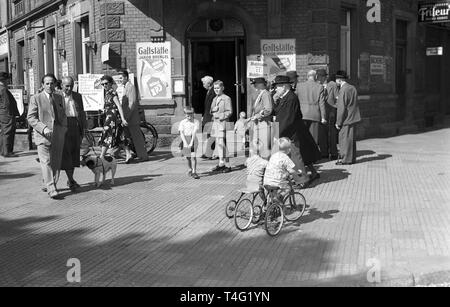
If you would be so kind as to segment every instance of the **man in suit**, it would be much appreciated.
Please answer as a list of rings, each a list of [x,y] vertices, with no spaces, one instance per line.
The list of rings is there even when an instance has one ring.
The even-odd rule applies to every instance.
[[[5,72],[0,72],[0,140],[0,153],[3,157],[8,158],[19,157],[13,153],[16,127],[15,126],[16,122],[15,117],[20,115],[17,108],[17,104],[13,96],[7,87],[9,78],[9,74]]]
[[[326,117],[327,125],[321,125],[321,128],[319,132],[319,145],[323,158],[328,158],[331,160],[336,160],[338,156],[338,148],[337,150],[338,136],[339,133],[336,129],[336,122],[337,106],[336,106],[338,94],[338,87],[335,81],[335,75],[329,76],[325,69],[317,69],[317,75],[318,81],[324,88],[324,93],[326,104]]]
[[[231,167],[229,162],[228,151],[226,143],[226,137],[227,131],[232,130],[229,120],[233,113],[232,102],[230,97],[224,94],[224,85],[221,80],[214,82],[214,91],[216,95],[211,106],[211,114],[214,120],[213,122],[211,135],[216,138],[216,145],[219,157],[219,164],[211,171],[227,173],[231,172]]]
[[[292,90],[290,80],[288,76],[277,76],[274,82],[278,96],[280,97],[279,103],[275,107],[276,122],[278,123],[278,138],[288,137],[292,142],[292,147],[291,158],[296,166],[296,170],[303,176],[295,176],[295,181],[302,188],[306,188],[309,183],[321,177],[320,176],[314,166],[314,163],[320,159],[320,152],[316,144],[309,131],[302,120],[302,113],[300,109],[300,104],[297,96]],[[305,165],[309,168],[311,175],[309,179],[306,170]]]
[[[67,130],[64,143],[63,159],[62,161],[61,170],[65,170],[68,178],[67,186],[70,190],[74,191],[80,187],[78,183],[74,179],[74,171],[76,167],[80,167],[80,151],[81,141],[84,136],[85,129],[87,129],[86,115],[84,109],[82,97],[80,94],[73,92],[74,80],[72,77],[64,77],[62,80],[62,94],[64,101],[63,103],[66,117],[67,117]]]
[[[324,89],[321,85],[316,82],[316,70],[310,70],[307,75],[308,81],[298,84],[296,92],[300,101],[301,111],[303,115],[303,120],[317,144],[319,144],[319,130],[321,124],[326,124],[326,111]]]
[[[338,165],[348,165],[356,163],[356,125],[361,121],[361,117],[358,102],[358,96],[356,88],[348,83],[347,84],[348,77],[346,71],[338,71],[336,74],[336,82],[340,87],[337,105],[337,114],[336,127],[339,131],[339,145],[341,161],[336,163]]]
[[[253,152],[258,152],[260,156],[266,159],[269,159],[271,155],[271,126],[273,107],[273,103],[271,94],[267,89],[267,81],[263,78],[256,78],[251,82],[255,88],[257,97],[251,107],[251,120],[253,124],[250,130],[250,134],[251,146],[255,146],[259,147]]]
[[[38,154],[45,186],[42,190],[48,193],[51,199],[55,199],[59,196],[56,186],[57,181],[61,167],[65,136],[67,129],[67,120],[62,96],[55,94],[56,77],[52,74],[47,74],[42,79],[43,91],[40,93],[31,97],[29,107],[27,119],[29,124],[34,130],[34,139],[38,149]]]
[[[213,159],[213,145],[215,141],[215,138],[211,136],[211,130],[213,119],[211,112],[211,108],[213,101],[216,96],[214,89],[213,83],[214,83],[213,77],[209,76],[206,76],[201,79],[203,86],[207,92],[204,103],[204,111],[202,121],[202,127],[203,131],[206,135],[207,138],[206,151],[202,158],[207,159]]]
[[[129,79],[129,75],[128,71],[119,71],[120,80],[124,86],[124,93],[122,99],[122,106],[125,118],[129,125],[124,129],[128,129],[137,155],[140,161],[149,161],[148,154],[145,147],[145,141],[144,137],[140,128],[140,123],[141,121],[139,111],[139,102],[138,97],[135,86],[133,84]],[[131,158],[126,161],[130,162]]]

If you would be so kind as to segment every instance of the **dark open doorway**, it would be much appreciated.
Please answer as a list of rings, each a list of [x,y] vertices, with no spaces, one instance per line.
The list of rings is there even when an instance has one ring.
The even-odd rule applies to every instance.
[[[233,38],[231,39],[216,39],[212,40],[198,39],[190,41],[190,60],[191,82],[192,86],[190,103],[194,108],[196,113],[201,114],[204,112],[204,103],[206,92],[201,81],[203,77],[208,75],[213,77],[215,81],[220,80],[224,82],[225,88],[225,94],[231,97],[233,104],[233,115],[232,119],[236,120],[238,112],[246,111],[245,86],[245,76],[243,70],[245,66],[244,40],[239,38]]]

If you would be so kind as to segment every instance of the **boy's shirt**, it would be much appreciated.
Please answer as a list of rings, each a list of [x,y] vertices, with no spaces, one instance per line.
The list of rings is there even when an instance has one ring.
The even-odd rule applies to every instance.
[[[295,165],[293,161],[289,157],[289,156],[282,152],[278,152],[273,155],[272,156],[266,168],[264,178],[264,185],[276,186],[280,186],[284,185],[288,182],[289,173],[295,169]]]
[[[182,120],[179,125],[179,132],[184,134],[186,136],[193,136],[193,134],[196,128],[198,129],[200,125],[199,126],[199,122],[196,118],[192,121],[191,121],[186,118],[187,119]]]
[[[266,167],[267,167],[268,161],[264,159],[257,155],[254,155],[246,160],[245,164],[247,167],[247,188],[256,190],[257,189],[263,184],[264,175]]]
[[[235,124],[235,131],[240,134],[245,134],[246,130],[247,130],[247,126],[246,121],[245,119],[239,119]]]

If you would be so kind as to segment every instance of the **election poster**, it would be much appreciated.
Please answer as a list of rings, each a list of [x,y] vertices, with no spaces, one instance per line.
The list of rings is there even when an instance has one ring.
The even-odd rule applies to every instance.
[[[172,99],[171,65],[171,46],[170,42],[165,42],[161,43],[137,43],[137,80],[141,99],[151,100]]]
[[[261,40],[261,55],[263,56],[264,66],[264,74],[265,78],[269,81],[273,81],[277,75],[285,75],[289,71],[296,71],[296,39],[271,39],[269,40]]]
[[[104,104],[104,96],[103,98],[104,91],[101,85],[101,79],[103,75],[99,74],[80,74],[78,77],[78,92],[82,95],[83,99],[83,103],[85,111],[96,111],[103,110]]]

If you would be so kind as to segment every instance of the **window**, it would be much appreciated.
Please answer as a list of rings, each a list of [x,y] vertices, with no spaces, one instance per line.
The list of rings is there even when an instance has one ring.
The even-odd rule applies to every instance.
[[[340,69],[346,71],[349,76],[351,75],[351,11],[348,9],[342,9],[340,18],[341,22],[340,21],[341,26],[340,49]]]
[[[25,0],[17,0],[15,1],[14,2],[14,15],[17,16],[23,15],[25,12]]]
[[[39,74],[42,76],[46,74],[51,73],[55,74],[55,67],[57,67],[57,59],[54,54],[54,50],[56,45],[56,41],[55,30],[51,30],[38,35],[39,55]]]
[[[87,74],[91,73],[91,57],[90,50],[87,43],[90,42],[90,34],[89,17],[82,17],[79,21],[74,23],[74,43],[75,49],[74,51],[75,75],[82,74]]]

